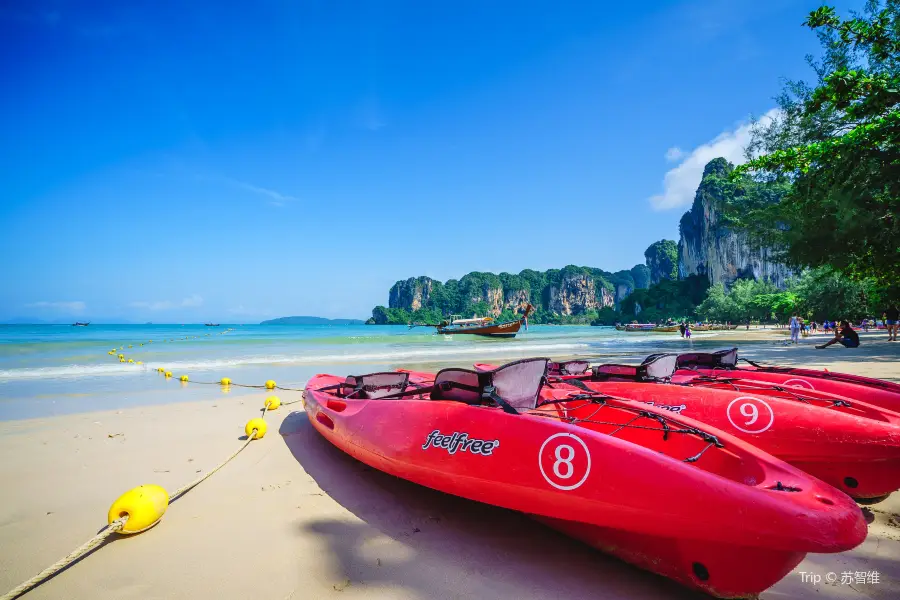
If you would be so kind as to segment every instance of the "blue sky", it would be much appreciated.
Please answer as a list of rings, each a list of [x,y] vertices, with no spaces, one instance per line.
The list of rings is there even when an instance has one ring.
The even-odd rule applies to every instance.
[[[0,282],[0,320],[23,316],[166,322],[243,322],[294,314],[365,318],[374,304],[384,304],[393,281],[422,274],[443,280],[474,270],[514,272],[579,264],[615,271],[643,261],[643,249],[660,238],[677,239],[677,222],[692,198],[699,168],[716,154],[739,157],[748,118],[772,110],[781,77],[810,78],[804,55],[817,50],[815,36],[799,25],[818,1],[724,0],[676,2],[351,2],[258,0],[252,3],[90,2],[37,0],[0,6],[0,131]]]

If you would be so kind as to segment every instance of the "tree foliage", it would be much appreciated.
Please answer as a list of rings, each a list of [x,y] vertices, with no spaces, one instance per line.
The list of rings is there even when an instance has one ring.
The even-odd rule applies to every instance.
[[[786,323],[793,314],[817,321],[846,319],[856,321],[866,317],[876,317],[884,310],[889,293],[873,279],[862,280],[850,278],[828,267],[805,271],[797,280],[790,281],[788,289],[781,291],[764,282],[748,280],[738,280],[728,292],[720,283],[711,287],[705,299],[697,308],[696,312],[699,317],[707,321],[741,323],[749,321]]]
[[[645,322],[663,322],[670,319],[679,320],[686,318],[693,318],[697,305],[705,298],[709,283],[707,277],[703,275],[695,275],[682,280],[664,280],[644,290],[637,290],[621,302],[620,309],[619,321],[628,322],[636,319]]]
[[[780,248],[785,262],[798,267],[830,267],[859,280],[873,278],[884,284],[896,283],[900,255],[900,87],[900,2],[870,0],[862,14],[842,21],[832,7],[824,6],[811,12],[804,24],[817,33],[824,52],[819,61],[809,60],[817,76],[814,87],[803,82],[788,82],[778,100],[781,111],[772,122],[759,122],[754,128],[748,155],[755,158],[735,171],[736,177],[749,172],[762,179],[790,181],[790,190],[781,201],[770,205],[748,202],[737,205],[731,214],[734,224],[749,231],[757,243]]]

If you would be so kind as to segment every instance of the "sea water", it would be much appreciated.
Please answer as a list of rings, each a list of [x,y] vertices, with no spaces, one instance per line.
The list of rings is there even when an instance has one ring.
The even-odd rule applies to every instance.
[[[649,353],[716,347],[715,334],[697,335],[690,342],[675,334],[620,332],[611,327],[531,326],[512,339],[436,334],[430,329],[398,326],[276,325],[92,325],[83,328],[66,325],[0,325],[0,421],[133,406],[208,399],[227,394],[230,398],[260,390],[213,385],[224,376],[236,383],[259,385],[272,378],[281,387],[300,388],[315,373],[356,374],[399,368],[432,371],[449,366],[471,367],[473,362],[501,363],[525,357],[584,358],[594,362],[613,361],[638,362]],[[107,353],[114,348],[134,361],[143,365],[124,363]],[[294,399],[298,392],[276,391],[283,400]],[[174,373],[168,380],[157,372],[158,366]],[[191,381],[185,385],[176,379],[186,373]]]

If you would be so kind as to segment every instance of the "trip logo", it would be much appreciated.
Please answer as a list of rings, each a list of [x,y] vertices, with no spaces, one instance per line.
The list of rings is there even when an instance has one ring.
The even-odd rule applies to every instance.
[[[437,448],[447,450],[450,455],[454,455],[458,452],[468,452],[471,454],[486,456],[491,456],[493,452],[500,444],[500,440],[483,440],[474,438],[470,438],[468,433],[464,432],[455,432],[450,435],[442,435],[439,430],[433,430],[427,437],[422,449]]]

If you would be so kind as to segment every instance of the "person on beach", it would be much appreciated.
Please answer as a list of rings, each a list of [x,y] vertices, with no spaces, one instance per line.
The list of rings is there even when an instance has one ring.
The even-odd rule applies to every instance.
[[[898,310],[896,303],[892,303],[884,314],[885,323],[888,333],[888,341],[897,341],[898,328],[900,328],[900,310]]]
[[[791,316],[789,324],[790,332],[791,343],[799,343],[800,325],[797,316]]]
[[[816,346],[817,349],[823,349],[834,344],[839,343],[847,348],[858,348],[860,344],[859,336],[855,330],[853,330],[848,321],[844,320],[840,324],[840,328],[835,327],[835,337],[825,344]]]
[[[686,339],[690,339],[692,334],[690,324],[685,325],[685,331],[684,335]]]
[[[686,322],[683,321],[679,326],[679,329],[681,337],[683,338],[685,337],[686,329]]]

